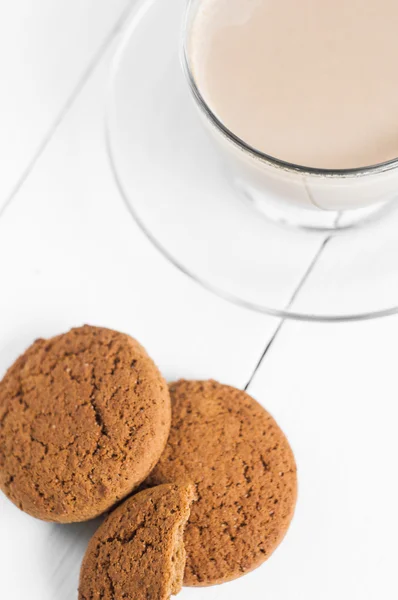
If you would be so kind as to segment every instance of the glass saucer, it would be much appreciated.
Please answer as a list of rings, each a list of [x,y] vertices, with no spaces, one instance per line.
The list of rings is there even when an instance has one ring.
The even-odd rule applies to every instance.
[[[398,202],[392,203],[375,218],[364,219],[354,227],[344,228],[344,219],[353,220],[343,212],[339,217],[339,230],[326,232],[289,227],[266,218],[254,208],[228,176],[198,115],[180,64],[180,50],[182,22],[186,1],[139,0],[125,31],[112,68],[106,120],[106,134],[110,160],[120,191],[132,216],[159,251],[179,269],[213,293],[246,308],[279,317],[315,321],[338,321],[363,320],[398,313]]]

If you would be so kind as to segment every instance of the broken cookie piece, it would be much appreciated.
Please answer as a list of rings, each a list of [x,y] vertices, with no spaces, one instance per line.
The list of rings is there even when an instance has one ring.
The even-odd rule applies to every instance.
[[[111,513],[90,541],[83,562],[80,575],[79,600],[120,600],[124,599],[145,600],[167,600],[173,594],[177,594],[181,589],[185,564],[185,551],[183,541],[183,533],[190,514],[190,506],[195,496],[194,486],[190,484],[164,484],[141,492],[131,497]]]

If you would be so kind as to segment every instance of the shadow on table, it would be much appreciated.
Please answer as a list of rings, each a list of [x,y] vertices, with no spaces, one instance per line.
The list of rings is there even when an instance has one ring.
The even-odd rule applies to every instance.
[[[49,524],[48,541],[46,545],[46,556],[43,557],[43,564],[47,565],[48,570],[49,584],[52,589],[53,597],[59,600],[77,600],[80,566],[89,541],[92,536],[102,522],[102,517],[88,522],[64,525],[56,524]]]

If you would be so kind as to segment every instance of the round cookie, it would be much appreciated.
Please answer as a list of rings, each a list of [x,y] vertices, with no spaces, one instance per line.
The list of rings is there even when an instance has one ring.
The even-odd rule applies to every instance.
[[[99,529],[90,542],[81,569],[79,591],[79,600],[89,600],[93,599],[112,600],[132,599],[137,600],[167,600],[171,594],[177,594],[181,589],[185,563],[185,553],[183,541],[183,533],[189,514],[189,509],[194,496],[194,486],[190,484],[180,485],[173,484],[160,486],[143,491],[128,499],[111,514]]]
[[[189,479],[196,484],[198,500],[193,506],[185,535],[187,557],[184,584],[189,586],[212,585],[232,580],[257,567],[269,557],[284,537],[294,512],[297,492],[296,469],[294,457],[285,436],[271,416],[245,392],[211,381],[180,381],[170,386],[172,406],[172,424],[168,443],[162,456],[146,483],[152,485]]]
[[[106,329],[85,326],[48,340],[38,339],[14,364],[0,383],[0,489],[22,510],[40,519],[58,522],[76,522],[94,518],[107,510],[138,486],[155,465],[165,446],[170,426],[170,399],[167,385],[153,362],[139,343],[127,335]]]

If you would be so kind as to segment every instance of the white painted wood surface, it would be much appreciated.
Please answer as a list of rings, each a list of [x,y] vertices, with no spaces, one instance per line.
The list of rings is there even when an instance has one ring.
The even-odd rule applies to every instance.
[[[178,272],[155,251],[126,212],[110,172],[103,137],[104,100],[110,60],[117,43],[118,27],[129,4],[128,0],[18,0],[0,5],[0,56],[1,78],[0,113],[0,208],[6,206],[0,217],[0,376],[21,351],[38,336],[49,336],[85,322],[112,327],[131,333],[145,345],[169,380],[179,377],[214,378],[242,388],[249,382],[264,350],[268,349],[248,389],[272,412],[290,437],[298,461],[301,492],[296,517],[287,539],[272,559],[257,571],[224,587],[183,591],[180,598],[227,599],[268,597],[273,600],[368,600],[397,598],[398,586],[394,577],[398,528],[396,470],[396,355],[398,318],[359,324],[327,325],[284,323],[273,340],[280,321],[242,310],[206,292]],[[41,523],[23,514],[0,494],[0,599],[12,600],[76,600],[79,566],[88,539],[98,523],[64,526]],[[311,294],[311,277],[299,294]]]
[[[48,134],[56,125],[69,100],[79,89],[79,84],[89,75],[91,66],[95,63],[118,24],[131,4],[131,0],[56,0],[15,0],[0,3],[0,166],[0,207],[13,192],[19,180],[34,158]]]
[[[285,323],[267,354],[250,387],[250,393],[260,398],[274,415],[286,432],[295,451],[299,473],[299,500],[291,535],[287,536],[284,552],[289,555],[289,575],[285,582],[284,595],[275,597],[331,600],[336,598],[369,600],[398,597],[398,584],[395,578],[397,553],[395,542],[398,532],[396,461],[398,453],[396,427],[398,414],[397,403],[397,370],[396,366],[398,317],[363,323],[330,325]],[[279,574],[271,570],[274,578]]]

